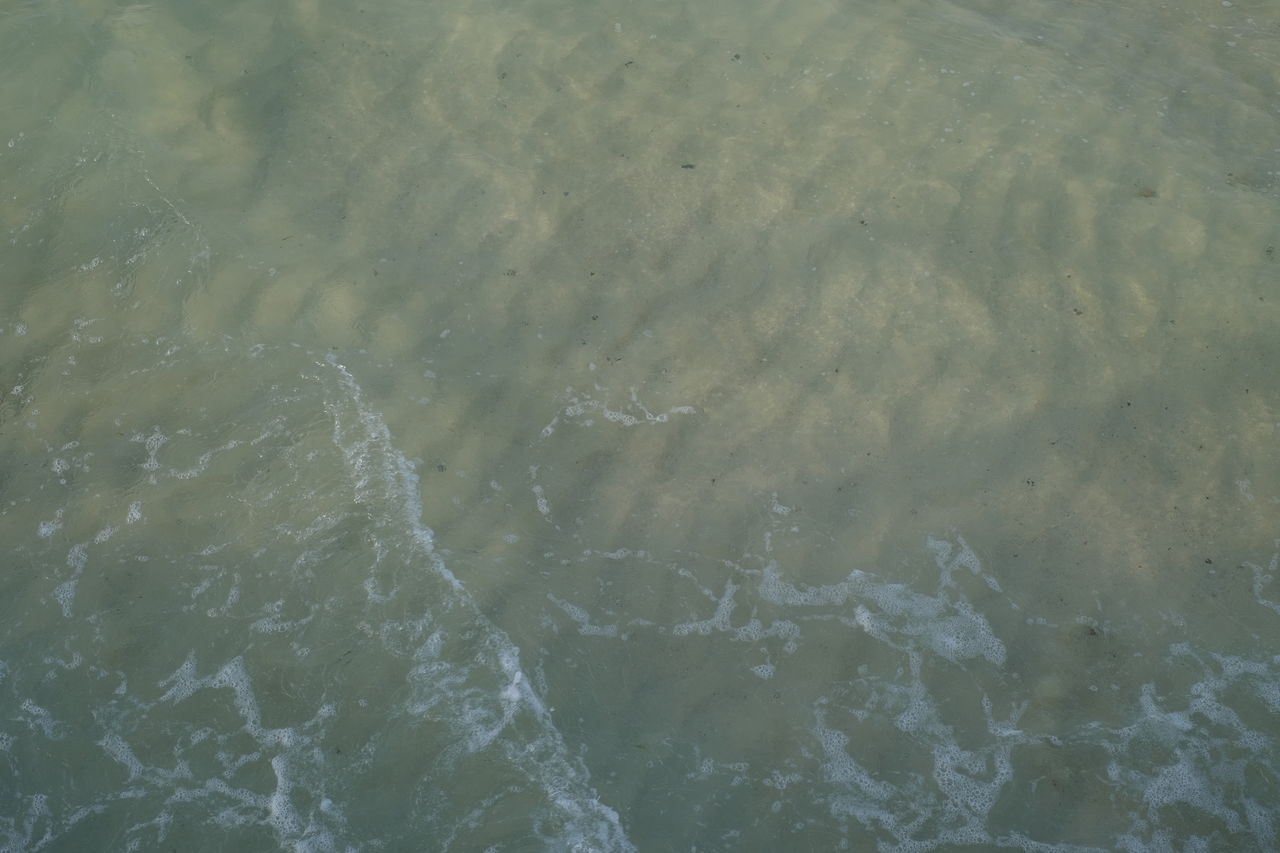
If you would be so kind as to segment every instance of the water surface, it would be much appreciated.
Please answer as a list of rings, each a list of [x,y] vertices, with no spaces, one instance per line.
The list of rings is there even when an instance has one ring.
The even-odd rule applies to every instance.
[[[1271,850],[1280,842],[1280,543],[1280,258],[1280,18],[1250,3],[939,2],[622,4],[439,2],[232,4],[21,0],[0,16],[0,850]]]

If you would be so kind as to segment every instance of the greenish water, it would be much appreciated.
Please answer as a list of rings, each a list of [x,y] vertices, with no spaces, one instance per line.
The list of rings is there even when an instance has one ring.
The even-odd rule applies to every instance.
[[[14,0],[0,14],[0,850],[586,851],[965,850],[1268,851],[1280,844],[1280,333],[1280,15],[1258,3],[902,2],[782,4],[208,3],[119,5],[95,0]]]

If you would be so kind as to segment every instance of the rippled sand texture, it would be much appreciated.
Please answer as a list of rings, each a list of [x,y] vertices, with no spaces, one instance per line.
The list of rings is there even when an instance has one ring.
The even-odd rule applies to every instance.
[[[796,4],[190,4],[174,7],[55,0],[0,9],[0,536],[14,566],[0,581],[0,777],[1,849],[70,849],[104,833],[144,848],[200,843],[211,822],[243,849],[373,849],[429,840],[433,849],[954,849],[958,846],[1261,849],[1275,844],[1277,601],[1280,260],[1280,18],[1246,4],[940,3]],[[84,766],[70,789],[60,767]]]

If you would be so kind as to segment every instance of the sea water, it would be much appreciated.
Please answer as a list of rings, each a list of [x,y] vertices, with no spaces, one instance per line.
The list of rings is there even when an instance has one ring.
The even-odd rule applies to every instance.
[[[232,4],[17,0],[0,16],[0,850],[590,851],[955,850],[1269,851],[1280,845],[1280,287],[1280,16],[1260,3],[884,2],[624,4],[450,2]]]

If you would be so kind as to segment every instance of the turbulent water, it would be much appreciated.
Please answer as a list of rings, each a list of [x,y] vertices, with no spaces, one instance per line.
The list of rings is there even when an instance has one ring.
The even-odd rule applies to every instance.
[[[21,0],[0,12],[0,851],[160,850],[737,851],[807,850],[1268,851],[1280,844],[1280,203],[1280,17],[1250,3],[921,2],[572,5],[473,2],[117,5],[99,0]]]

